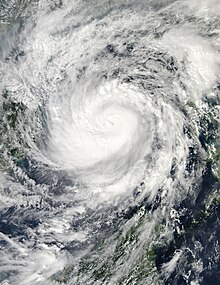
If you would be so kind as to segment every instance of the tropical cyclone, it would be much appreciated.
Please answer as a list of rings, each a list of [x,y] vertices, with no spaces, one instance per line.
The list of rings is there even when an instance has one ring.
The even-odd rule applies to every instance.
[[[203,201],[215,199],[205,196],[214,192],[216,178],[211,174],[210,153],[215,157],[216,140],[219,126],[217,121],[219,88],[220,22],[218,18],[219,13],[217,1],[157,1],[68,1],[40,1],[28,5],[21,16],[15,1],[9,2],[6,14],[1,18],[7,28],[0,31],[1,41],[0,57],[1,127],[1,204],[0,239],[5,244],[0,261],[0,281],[15,285],[43,284],[96,285],[196,284],[202,280],[205,264],[198,254],[198,249],[206,248],[199,240],[194,248],[184,242],[189,234],[185,224],[191,229],[202,221],[194,215],[193,209],[198,213]],[[203,180],[211,181],[209,185],[201,186]],[[11,20],[17,12],[19,21]],[[14,10],[7,20],[5,15]],[[179,271],[174,274],[175,266]]]

